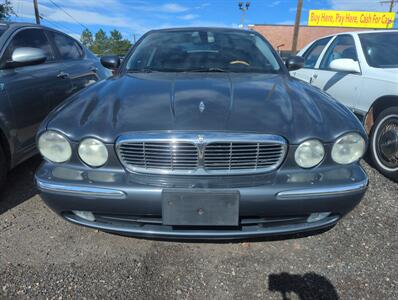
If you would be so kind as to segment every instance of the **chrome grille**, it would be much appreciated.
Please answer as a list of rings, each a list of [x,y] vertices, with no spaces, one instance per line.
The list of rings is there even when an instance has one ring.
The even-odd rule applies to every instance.
[[[284,148],[282,144],[266,143],[253,143],[231,142],[215,142],[207,145],[205,149],[204,162],[204,168],[207,170],[231,170],[248,169],[269,168],[278,163],[283,156]]]
[[[189,170],[196,169],[198,165],[198,160],[197,149],[194,144],[185,142],[157,142],[129,142],[121,144],[119,148],[119,154],[123,162],[128,165],[147,170],[157,169],[162,170]]]
[[[118,156],[122,163],[129,171],[139,173],[182,175],[186,174],[199,175],[222,175],[241,174],[264,173],[278,168],[285,158],[287,147],[286,141],[278,136],[262,134],[239,134],[211,132],[207,133],[187,132],[161,132],[159,133],[146,133],[122,136],[118,140],[116,144]]]

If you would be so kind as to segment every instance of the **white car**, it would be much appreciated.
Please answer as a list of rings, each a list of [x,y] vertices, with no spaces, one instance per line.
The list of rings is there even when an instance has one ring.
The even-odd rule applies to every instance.
[[[325,37],[312,42],[297,54],[305,59],[304,68],[291,72],[291,75],[321,89],[351,109],[361,119],[370,137],[370,154],[376,168],[385,175],[398,181],[398,30],[384,30],[382,31],[369,31],[345,33]]]

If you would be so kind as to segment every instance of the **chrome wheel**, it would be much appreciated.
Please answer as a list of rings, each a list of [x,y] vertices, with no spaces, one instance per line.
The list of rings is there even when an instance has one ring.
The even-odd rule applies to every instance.
[[[386,169],[388,171],[393,172],[398,170],[398,115],[387,115],[377,124],[375,130],[374,134],[375,138],[372,146],[376,156],[375,158],[378,164],[380,164],[382,168]]]

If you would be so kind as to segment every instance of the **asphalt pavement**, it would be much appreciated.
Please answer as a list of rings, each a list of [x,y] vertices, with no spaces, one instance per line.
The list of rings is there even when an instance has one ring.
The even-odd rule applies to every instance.
[[[115,235],[73,225],[59,218],[44,205],[33,184],[33,174],[40,162],[40,158],[34,158],[12,171],[5,189],[0,194],[0,299],[120,299],[318,299],[398,299],[398,184],[388,180],[363,162],[370,179],[370,185],[365,197],[355,210],[329,231],[317,235],[292,237],[288,239],[266,239],[253,241],[226,243],[180,242],[139,239]]]

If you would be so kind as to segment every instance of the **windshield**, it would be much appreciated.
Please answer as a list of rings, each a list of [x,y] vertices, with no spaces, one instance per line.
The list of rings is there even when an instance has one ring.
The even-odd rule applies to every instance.
[[[360,39],[367,62],[371,67],[380,68],[398,68],[398,32],[385,32],[383,33],[375,33],[359,34]]]
[[[235,31],[188,30],[180,31],[164,31],[154,32],[145,37],[133,52],[127,63],[127,71],[134,72],[149,72],[153,71],[168,72],[246,72],[275,73],[280,70],[280,66],[273,53],[269,45],[260,37],[256,34],[252,33]]]

